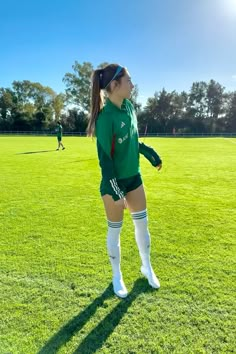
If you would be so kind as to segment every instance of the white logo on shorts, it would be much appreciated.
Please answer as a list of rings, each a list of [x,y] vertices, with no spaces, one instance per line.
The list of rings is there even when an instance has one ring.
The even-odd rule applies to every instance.
[[[122,129],[125,125],[125,123],[123,122],[121,122],[121,127]]]

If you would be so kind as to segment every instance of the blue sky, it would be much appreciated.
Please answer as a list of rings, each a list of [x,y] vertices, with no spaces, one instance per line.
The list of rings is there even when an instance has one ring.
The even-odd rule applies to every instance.
[[[12,0],[1,3],[0,34],[0,87],[10,87],[13,80],[31,80],[49,86],[57,92],[63,92],[65,88],[62,79],[65,73],[72,71],[72,66],[76,59],[79,62],[90,61],[95,67],[102,62],[116,62],[127,67],[135,84],[139,86],[139,100],[144,104],[147,98],[164,87],[169,91],[175,90],[179,92],[183,90],[189,91],[192,82],[201,80],[208,81],[212,78],[224,85],[227,91],[236,90],[236,0],[150,0],[142,1],[132,0],[110,1],[106,0],[94,1],[87,0],[47,1]]]

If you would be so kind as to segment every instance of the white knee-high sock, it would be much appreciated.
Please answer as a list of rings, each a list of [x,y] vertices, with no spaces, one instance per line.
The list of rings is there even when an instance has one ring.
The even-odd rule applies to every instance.
[[[151,269],[150,258],[150,248],[151,244],[150,235],[148,229],[148,224],[147,211],[145,208],[145,210],[137,212],[131,213],[133,221],[135,228],[135,237],[136,241],[139,251],[140,256],[142,261],[142,265],[146,268]]]
[[[122,275],[120,265],[121,252],[120,249],[120,233],[122,226],[122,221],[118,222],[112,222],[108,220],[108,224],[107,243],[107,247],[108,253],[112,268],[113,276],[113,277],[120,278]]]

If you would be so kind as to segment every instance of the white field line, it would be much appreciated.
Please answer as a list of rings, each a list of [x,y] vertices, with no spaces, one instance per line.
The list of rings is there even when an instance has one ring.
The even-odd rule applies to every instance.
[[[234,141],[229,138],[223,138],[223,139],[228,141],[234,144],[236,144],[236,141]]]

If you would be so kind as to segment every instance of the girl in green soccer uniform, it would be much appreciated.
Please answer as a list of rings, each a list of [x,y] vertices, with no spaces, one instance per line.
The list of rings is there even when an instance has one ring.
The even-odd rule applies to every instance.
[[[62,142],[62,126],[60,121],[58,121],[57,124],[57,128],[56,130],[57,134],[58,148],[55,150],[59,150],[59,149],[61,145],[63,151],[65,148]]]
[[[111,64],[102,69],[94,70],[92,81],[92,99],[90,120],[88,126],[88,136],[96,136],[97,140],[97,150],[102,176],[100,190],[106,212],[108,225],[107,240],[107,247],[113,274],[113,287],[116,295],[123,298],[127,296],[128,292],[124,283],[120,265],[120,233],[122,225],[124,209],[127,207],[131,213],[135,228],[135,237],[138,247],[142,263],[141,272],[148,280],[149,284],[154,288],[159,288],[160,284],[152,268],[150,260],[150,235],[148,229],[148,225],[145,194],[140,173],[139,162],[139,153],[143,154],[151,163],[155,167],[160,170],[162,166],[162,162],[159,156],[153,149],[138,141],[138,134],[136,114],[133,105],[129,100],[133,86],[129,73],[126,68],[115,64]],[[105,106],[103,103],[102,90],[106,90],[107,96]]]

